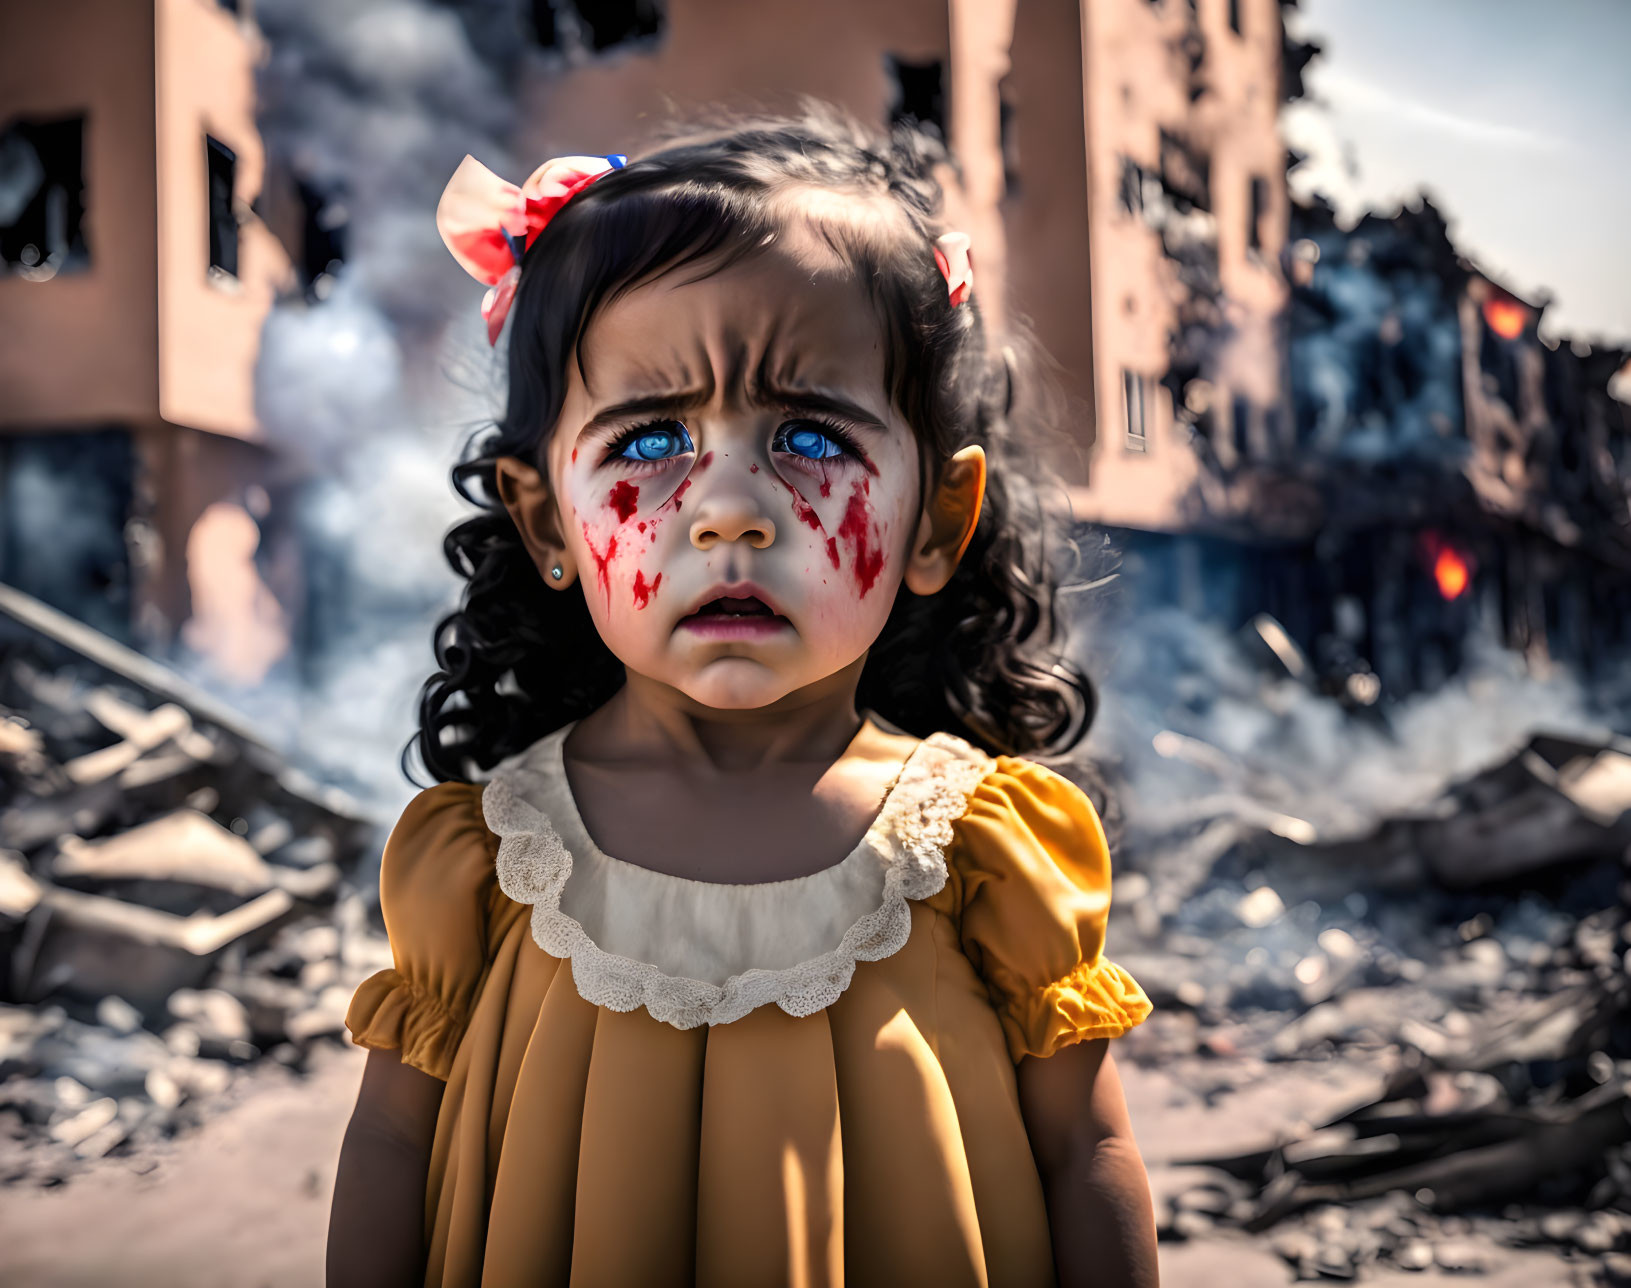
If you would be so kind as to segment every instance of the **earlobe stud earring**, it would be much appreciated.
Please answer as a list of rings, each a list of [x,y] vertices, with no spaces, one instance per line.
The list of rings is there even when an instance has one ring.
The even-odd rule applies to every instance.
[[[551,577],[555,580],[561,580],[564,574],[561,565],[557,564],[551,568],[550,573]]]

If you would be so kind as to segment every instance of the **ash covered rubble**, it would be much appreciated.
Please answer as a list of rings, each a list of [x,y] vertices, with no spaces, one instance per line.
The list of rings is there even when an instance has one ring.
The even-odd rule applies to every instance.
[[[293,769],[234,715],[138,655],[6,587],[0,587],[0,1117],[10,1141],[0,1164],[0,1181],[56,1183],[85,1162],[115,1152],[132,1153],[196,1124],[247,1067],[266,1058],[299,1074],[317,1044],[343,1039],[343,1015],[357,981],[390,961],[384,937],[370,925],[369,902],[382,827],[361,805]]]
[[[1584,716],[1596,704],[1486,673],[1407,709],[1342,712],[1285,658],[1286,636],[1262,618],[1242,633],[1251,646],[1205,658],[1194,623],[1166,627],[1192,654],[1171,668],[1173,692],[1221,696],[1167,704],[1168,726],[1122,711],[1122,727],[1142,727],[1145,763],[1113,754],[1105,770],[1128,804],[1119,838],[1111,952],[1147,988],[1158,1010],[1120,1044],[1128,1058],[1171,1073],[1216,1114],[1263,1079],[1288,1088],[1282,1124],[1254,1146],[1169,1159],[1177,1177],[1158,1213],[1162,1240],[1246,1237],[1268,1243],[1298,1279],[1353,1279],[1396,1269],[1468,1273],[1491,1269],[1492,1248],[1543,1246],[1573,1263],[1589,1283],[1631,1282],[1631,880],[1631,743]],[[1311,1112],[1295,1091],[1345,1066],[1373,1082],[1336,1112]],[[1477,719],[1509,721],[1505,740]],[[1345,773],[1371,776],[1368,797]],[[1398,786],[1413,775],[1421,791],[1411,798]],[[1310,736],[1337,751],[1310,752]],[[1145,642],[1163,636],[1144,622]]]

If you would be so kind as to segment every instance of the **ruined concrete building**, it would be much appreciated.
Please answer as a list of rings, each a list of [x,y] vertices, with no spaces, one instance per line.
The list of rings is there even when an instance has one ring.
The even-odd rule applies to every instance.
[[[252,211],[264,166],[251,81],[258,39],[230,8],[202,0],[65,0],[52,6],[9,5],[0,21],[0,355],[0,580],[71,611],[115,639],[162,651],[186,622],[193,646],[252,676],[288,644],[284,610],[253,569],[255,550],[284,572],[276,596],[298,599],[297,558],[287,542],[270,552],[263,522],[273,509],[275,463],[258,440],[251,385],[261,326],[289,268],[284,250]]]
[[[1291,348],[1297,451],[1280,461],[1266,461],[1241,488],[1296,488],[1307,503],[1288,536],[1287,551],[1306,550],[1306,572],[1293,587],[1281,576],[1288,622],[1298,637],[1352,651],[1397,688],[1427,687],[1459,667],[1462,640],[1476,619],[1539,668],[1560,661],[1591,675],[1622,654],[1631,624],[1631,409],[1610,394],[1610,383],[1631,352],[1540,337],[1545,304],[1522,299],[1456,251],[1440,213],[1424,198],[1390,217],[1370,215],[1344,230],[1322,202],[1293,210]]]
[[[1281,266],[1287,218],[1285,150],[1278,135],[1282,41],[1279,0],[1096,0],[1082,6],[1093,361],[1097,429],[1086,487],[1072,493],[1077,517],[1120,527],[1171,532],[1192,526],[1209,455],[1225,463],[1278,450],[1285,443],[1283,314],[1287,294]]]

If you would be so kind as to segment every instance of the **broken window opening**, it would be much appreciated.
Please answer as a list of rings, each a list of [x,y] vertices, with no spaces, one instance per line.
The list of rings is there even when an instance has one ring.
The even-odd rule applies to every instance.
[[[1184,214],[1191,208],[1211,212],[1210,175],[1210,157],[1170,131],[1161,130],[1159,134],[1159,159],[1161,184]]]
[[[0,135],[0,256],[10,271],[33,280],[47,280],[63,272],[82,271],[89,267],[90,257],[83,230],[84,196],[83,157],[84,115],[47,121],[14,119]]]
[[[1144,212],[1144,190],[1145,173],[1142,167],[1130,158],[1123,155],[1120,159],[1120,179],[1118,191],[1119,204],[1124,213],[1136,217],[1142,216]]]
[[[208,178],[209,267],[211,277],[221,274],[236,279],[238,274],[238,229],[233,197],[236,163],[234,151],[213,137],[206,135]]]
[[[1125,445],[1128,451],[1146,452],[1148,448],[1147,425],[1147,386],[1150,378],[1124,367],[1122,374],[1123,393],[1124,397]]]
[[[1255,252],[1261,252],[1263,244],[1261,230],[1261,222],[1266,210],[1267,200],[1267,180],[1257,176],[1251,176],[1249,183],[1249,206],[1247,232],[1248,250]]]
[[[943,140],[945,136],[945,109],[943,63],[937,59],[917,65],[886,54],[886,66],[895,84],[895,96],[890,115],[890,124],[909,124]]]
[[[337,194],[325,191],[303,180],[296,179],[296,186],[304,211],[301,245],[301,277],[309,297],[318,300],[327,298],[337,274],[345,259],[350,212]]]
[[[1244,461],[1250,457],[1250,429],[1251,405],[1246,397],[1237,393],[1231,400],[1231,444],[1236,461]]]

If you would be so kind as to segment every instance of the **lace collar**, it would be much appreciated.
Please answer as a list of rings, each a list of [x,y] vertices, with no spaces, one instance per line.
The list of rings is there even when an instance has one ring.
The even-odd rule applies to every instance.
[[[883,959],[902,949],[911,931],[908,901],[933,896],[947,880],[944,850],[973,790],[994,766],[992,760],[961,738],[938,732],[916,745],[861,841],[839,864],[804,876],[752,885],[704,882],[643,868],[603,854],[588,835],[567,782],[563,750],[570,724],[497,765],[481,797],[487,825],[500,840],[495,866],[501,890],[514,901],[531,906],[531,933],[544,952],[571,963],[573,983],[585,1001],[622,1013],[644,1006],[655,1019],[682,1029],[731,1022],[770,1002],[797,1017],[831,1006],[848,986],[857,962]]]

